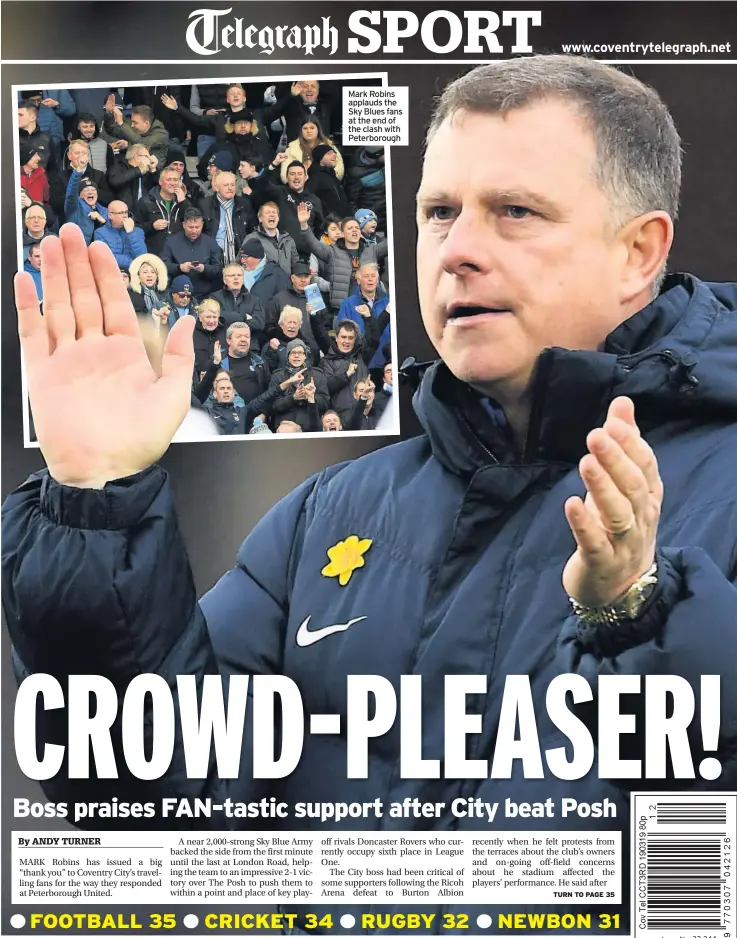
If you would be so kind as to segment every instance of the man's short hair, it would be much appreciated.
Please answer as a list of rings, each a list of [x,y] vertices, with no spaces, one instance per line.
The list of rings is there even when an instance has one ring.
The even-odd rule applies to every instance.
[[[655,90],[612,66],[581,56],[559,55],[538,55],[497,61],[476,68],[448,85],[436,103],[427,136],[428,143],[441,124],[458,112],[502,114],[545,100],[558,99],[576,106],[593,135],[597,157],[595,170],[598,183],[609,197],[619,226],[632,217],[652,211],[666,211],[674,220],[678,215],[682,155],[679,135],[670,112]]]
[[[36,241],[31,243],[28,249],[28,256],[36,250],[40,252],[41,246],[40,241]]]
[[[193,206],[189,206],[185,211],[183,217],[183,222],[187,222],[187,221],[203,219],[203,214],[201,210]]]
[[[290,305],[285,305],[281,311],[278,319],[278,323],[280,326],[288,315],[293,315],[297,317],[301,327],[303,320],[303,316],[302,312],[298,307]]]
[[[89,150],[89,143],[86,139],[76,138],[69,141],[69,146],[70,148],[75,145],[82,146]]]
[[[147,105],[143,105],[138,105],[132,108],[131,115],[138,115],[146,121],[153,124],[154,118],[154,111]]]
[[[160,170],[159,177],[160,179],[164,174],[169,173],[174,173],[181,177],[183,172],[170,163]]]
[[[238,329],[248,329],[250,334],[250,327],[247,323],[243,322],[234,322],[228,326],[226,333],[226,340],[231,338],[234,331]]]
[[[237,82],[233,82],[228,85],[226,89],[226,95],[233,88],[238,88],[242,90],[246,93],[244,88],[242,84]]]
[[[35,208],[40,208],[43,212],[45,217],[48,219],[48,214],[45,206],[42,202],[32,201],[23,212],[23,218],[25,219],[30,211]]]
[[[378,275],[378,264],[375,262],[365,262],[360,264],[356,273],[359,274],[365,269],[373,269]]]
[[[21,108],[34,111],[37,117],[38,111],[38,107],[33,101],[28,99],[24,99],[17,107]]]
[[[275,209],[279,214],[279,206],[273,200],[268,202],[264,203],[259,207],[257,215],[260,219],[262,213],[264,209],[269,208]]]
[[[345,226],[349,222],[354,222],[358,224],[354,216],[351,215],[343,218],[340,222],[341,231]],[[360,230],[360,223],[359,228]]]
[[[358,326],[353,320],[349,319],[341,319],[336,325],[336,334],[342,330],[349,332],[355,335],[358,333]]]
[[[243,274],[243,268],[238,262],[234,262],[228,264],[223,267],[223,274],[229,270],[235,270]]]

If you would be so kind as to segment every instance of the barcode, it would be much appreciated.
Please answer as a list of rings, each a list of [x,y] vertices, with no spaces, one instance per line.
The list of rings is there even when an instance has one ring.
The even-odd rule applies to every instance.
[[[647,880],[646,928],[724,927],[721,903],[722,889],[722,841],[721,837],[676,839],[665,838],[656,834],[645,837],[646,848]]]
[[[695,929],[709,929],[712,936],[732,934],[730,927],[734,920],[732,887],[735,823],[737,795],[700,795],[688,800],[683,794],[675,796],[653,795],[633,794],[633,841],[635,853],[633,865],[633,885],[635,920],[632,926],[632,933],[653,935],[662,932],[672,938],[675,932],[691,938]]]
[[[656,802],[657,824],[726,824],[727,807],[726,802],[718,803],[702,802],[684,802]]]

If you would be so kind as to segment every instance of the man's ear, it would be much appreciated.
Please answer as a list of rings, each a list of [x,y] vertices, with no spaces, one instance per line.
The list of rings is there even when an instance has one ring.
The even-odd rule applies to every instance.
[[[623,265],[620,280],[620,299],[624,303],[634,300],[638,295],[650,289],[652,284],[665,265],[673,240],[674,227],[670,215],[662,211],[655,211],[634,217],[617,232],[617,239],[623,249]]]

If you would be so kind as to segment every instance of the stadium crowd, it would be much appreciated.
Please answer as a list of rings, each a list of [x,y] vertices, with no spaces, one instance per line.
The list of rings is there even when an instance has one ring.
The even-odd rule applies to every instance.
[[[24,269],[32,273],[42,303],[40,242],[64,223],[78,224],[87,242],[105,241],[117,259],[154,368],[158,364],[169,328],[182,316],[195,316],[192,405],[207,410],[221,434],[374,430],[391,400],[393,384],[388,283],[386,195],[383,147],[342,147],[341,82],[321,83],[308,79],[284,85],[245,83],[106,88],[22,90],[17,96]]]

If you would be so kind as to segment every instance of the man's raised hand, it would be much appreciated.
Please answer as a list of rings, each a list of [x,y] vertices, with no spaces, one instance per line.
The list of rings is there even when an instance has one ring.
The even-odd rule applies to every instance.
[[[655,556],[657,532],[663,495],[663,487],[654,453],[642,437],[635,421],[633,403],[629,398],[619,397],[611,403],[604,426],[593,430],[587,437],[589,452],[580,462],[580,472],[587,489],[585,501],[576,496],[569,498],[565,505],[565,513],[578,547],[566,565],[563,575],[563,585],[569,595],[585,606],[598,607],[612,604],[651,567]]]
[[[164,349],[160,377],[151,369],[140,333],[140,329],[117,264],[108,246],[98,241],[87,247],[78,226],[63,225],[59,237],[46,237],[41,244],[44,316],[40,312],[34,281],[27,272],[16,275],[15,288],[20,338],[25,362],[31,408],[38,440],[52,477],[64,484],[87,488],[102,488],[106,482],[140,472],[158,460],[168,447],[189,407],[194,358],[192,336],[194,317],[182,316],[171,330]]]

